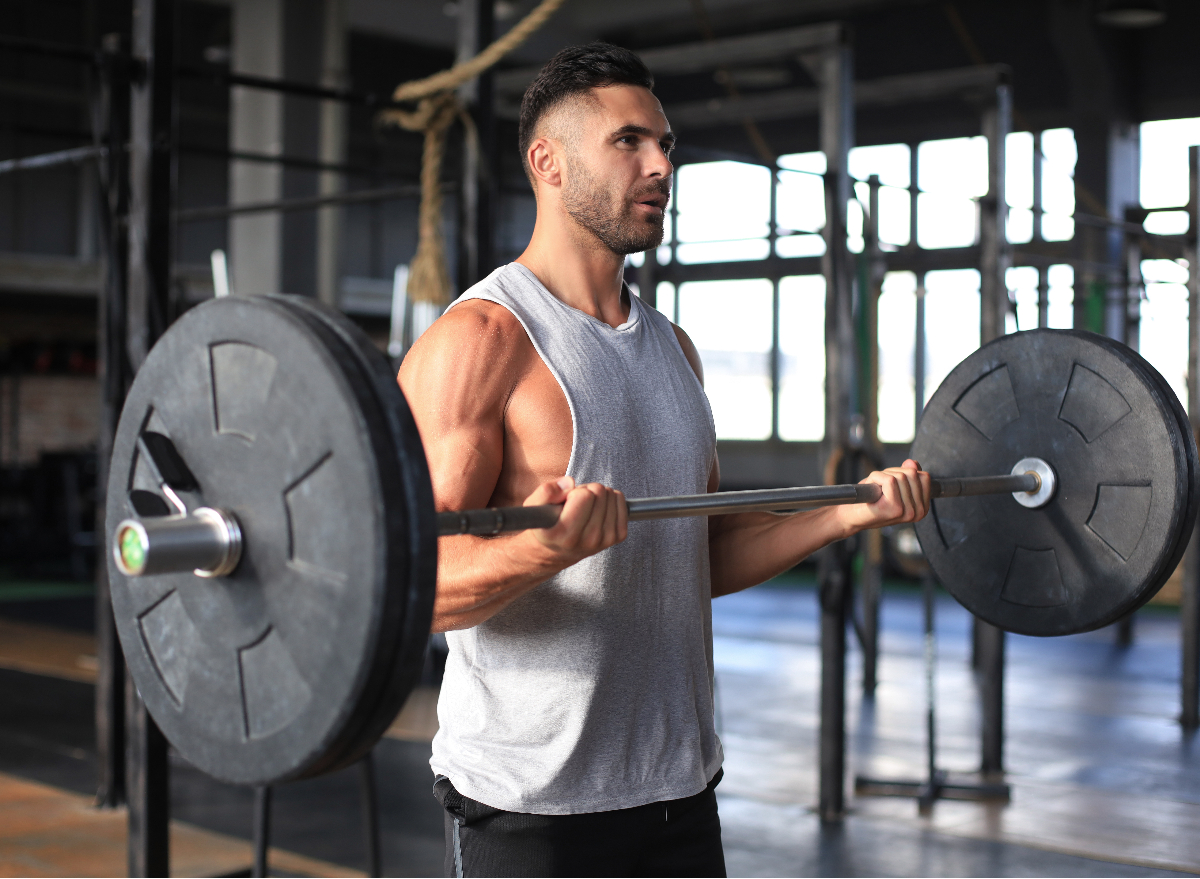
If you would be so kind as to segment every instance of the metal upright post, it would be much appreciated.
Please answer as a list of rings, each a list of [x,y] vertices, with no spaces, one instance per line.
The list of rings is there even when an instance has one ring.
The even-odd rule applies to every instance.
[[[360,786],[367,859],[367,875],[373,877],[382,877],[380,828],[377,787],[375,777],[373,750],[367,752],[358,765],[360,776]]]
[[[978,620],[980,657],[978,672],[982,704],[981,719],[981,771],[986,778],[997,780],[1003,776],[1004,718],[1004,685],[1006,634],[1003,630]]]
[[[493,74],[486,72],[459,88],[459,94],[472,117],[477,138],[466,137],[460,195],[459,272],[459,291],[465,290],[491,272],[494,267],[494,219],[495,187],[494,158],[496,154]],[[458,62],[470,59],[492,42],[494,35],[494,13],[492,0],[461,0],[458,4]]]
[[[1141,266],[1143,256],[1141,235],[1127,230],[1124,237],[1126,242],[1124,271],[1125,277],[1122,330],[1123,334],[1121,341],[1136,351],[1140,349],[1140,309],[1144,288],[1144,282]],[[1140,225],[1144,222],[1145,214],[1140,208],[1126,209],[1126,222]]]
[[[1186,550],[1181,602],[1182,649],[1181,688],[1181,724],[1190,731],[1200,727],[1200,542],[1197,538],[1198,523]],[[1192,146],[1189,150],[1190,197],[1189,201],[1190,221],[1187,244],[1189,263],[1188,410],[1193,432],[1200,437],[1200,147]]]
[[[132,877],[169,877],[169,787],[167,741],[147,711],[131,678],[126,676],[127,723],[126,782],[128,830],[127,842],[128,874]]]
[[[125,219],[128,208],[128,167],[124,147],[129,125],[128,84],[125,80],[126,69],[115,57],[122,49],[120,33],[105,36],[92,122],[95,143],[109,149],[98,165],[97,179],[103,192],[100,216],[105,273],[97,310],[98,354],[100,377],[100,420],[97,443],[97,496],[105,497],[112,440],[130,376],[125,340],[126,271],[128,248]],[[96,563],[96,628],[97,674],[95,698],[95,716],[98,766],[97,805],[111,808],[125,803],[125,665],[116,631],[109,592],[107,543],[98,539]],[[106,534],[104,503],[96,504],[96,535]]]
[[[927,345],[926,324],[926,299],[925,272],[918,272],[917,277],[914,338],[914,400],[915,404],[914,429],[919,425],[924,407],[926,376],[926,349]]]
[[[996,88],[995,99],[985,112],[983,118],[983,132],[988,144],[988,193],[980,202],[981,336],[981,345],[1005,334],[1005,319],[1008,307],[1006,272],[1011,263],[1011,250],[1006,236],[1007,205],[1005,191],[1005,141],[1011,127],[1011,99],[1008,83],[1001,83]]]
[[[1035,242],[1043,239],[1043,184],[1044,164],[1042,150],[1042,134],[1039,130],[1033,134],[1033,224],[1032,237]],[[1049,289],[1048,276],[1048,267],[1043,266],[1038,269],[1037,306],[1038,328],[1048,328],[1048,293]]]
[[[868,261],[867,286],[860,304],[865,310],[866,337],[861,365],[861,409],[864,415],[864,446],[874,458],[882,458],[878,435],[879,349],[878,338],[878,306],[886,265],[879,239],[879,202],[880,178],[872,174],[868,181],[870,191],[864,244]],[[873,696],[877,682],[879,604],[881,596],[883,557],[883,533],[878,529],[871,529],[863,535],[860,587],[862,611],[862,633],[863,665],[862,688],[864,696]]]
[[[918,795],[919,811],[923,814],[928,814],[935,800],[939,798],[941,785],[946,776],[937,769],[936,722],[936,665],[937,659],[936,644],[934,574],[928,570],[922,578],[923,615],[924,619],[924,656],[926,695],[926,783]]]
[[[254,788],[253,847],[253,863],[251,877],[265,877],[269,875],[269,861],[271,814],[273,791],[271,785],[261,785]]]
[[[1032,240],[1039,241],[1043,239],[1043,186],[1044,164],[1042,150],[1042,131],[1033,132],[1032,201],[1032,211],[1033,217]]]
[[[826,221],[824,230],[825,248],[822,267],[826,283],[826,432],[823,450],[826,475],[833,478],[839,460],[844,460],[849,431],[854,380],[854,330],[852,310],[852,267],[846,232],[847,207],[850,194],[848,155],[852,143],[853,119],[852,53],[846,29],[842,28],[836,41],[825,49],[820,60],[820,144],[826,159],[825,192]],[[851,585],[851,559],[846,546],[839,543],[824,550],[820,562],[821,658],[819,777],[819,815],[822,821],[840,821],[844,814],[845,774],[845,646],[848,598]]]
[[[1111,296],[1106,304],[1107,334],[1135,350],[1139,348],[1140,301],[1142,288],[1141,269],[1141,237],[1126,226],[1118,230],[1121,244],[1121,263],[1118,268],[1120,279],[1117,296]],[[1136,611],[1129,611],[1114,624],[1116,645],[1123,648],[1131,646],[1134,640]],[[1124,213],[1124,219],[1127,224],[1142,223],[1146,217],[1140,208],[1127,207]]]
[[[919,197],[920,193],[919,182],[919,144],[913,142],[909,147],[910,174],[909,191],[910,200],[909,209],[909,249],[918,250]]]
[[[130,93],[130,185],[127,344],[133,369],[139,368],[148,350],[169,321],[167,306],[170,299],[172,226],[171,207],[174,185],[173,149],[175,40],[177,23],[177,0],[133,0],[133,53],[136,66]]]
[[[771,393],[771,441],[780,440],[780,389],[782,373],[782,359],[780,329],[780,279],[776,277],[771,280],[772,286],[772,334],[769,365]]]
[[[133,371],[140,367],[148,351],[169,320],[171,257],[171,206],[173,191],[173,165],[172,156],[177,0],[133,0],[133,52],[135,68],[130,93],[130,195],[126,348]],[[128,715],[127,732],[128,864],[130,876],[169,876],[168,832],[169,828],[168,764],[166,742],[131,683],[127,690]]]
[[[340,266],[339,261],[344,209],[337,205],[326,205],[317,212],[316,290],[318,300],[337,308],[339,298]],[[346,88],[348,84],[347,68],[348,36],[347,28],[348,0],[325,0],[322,40],[322,67],[321,84],[328,88]],[[319,157],[321,162],[332,165],[345,164],[348,145],[347,126],[349,107],[345,102],[326,100],[320,104],[319,138]],[[322,196],[330,196],[345,191],[345,176],[338,171],[323,170],[318,179],[318,193]]]
[[[777,442],[780,437],[779,427],[780,421],[780,391],[782,360],[780,345],[780,279],[777,273],[771,280],[772,288],[772,332],[769,364],[771,396],[771,422],[770,439]],[[777,163],[771,163],[768,167],[770,178],[769,218],[768,233],[768,255],[773,259],[777,257],[779,168]]]
[[[1038,269],[1037,303],[1038,307],[1038,321],[1037,326],[1040,328],[1045,328],[1049,326],[1048,319],[1048,293],[1049,289],[1048,276],[1048,267],[1044,266]]]
[[[1008,83],[1003,81],[997,84],[994,101],[983,114],[983,131],[988,143],[989,192],[980,204],[981,314],[981,345],[1004,335],[1008,300],[1006,273],[1011,261],[1011,253],[1006,234],[1007,205],[1005,190],[1005,155],[1006,139],[1011,127],[1011,97]],[[994,777],[1003,774],[1003,720],[1005,632],[976,618],[975,623],[976,664],[981,685],[982,709],[982,755],[981,768],[984,775]]]

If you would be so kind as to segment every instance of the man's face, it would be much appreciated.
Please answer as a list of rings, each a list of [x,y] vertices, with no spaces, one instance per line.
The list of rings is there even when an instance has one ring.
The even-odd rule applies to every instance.
[[[583,102],[577,117],[579,128],[568,140],[566,171],[561,198],[565,212],[615,254],[626,255],[656,247],[662,242],[665,211],[669,201],[673,168],[668,157],[675,141],[659,102],[647,88],[625,85],[593,89],[594,100]]]

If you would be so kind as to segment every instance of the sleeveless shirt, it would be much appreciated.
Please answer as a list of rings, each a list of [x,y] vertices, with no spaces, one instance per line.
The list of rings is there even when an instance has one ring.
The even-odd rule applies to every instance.
[[[553,815],[607,811],[691,796],[703,790],[721,766],[722,750],[714,725],[711,598],[707,518],[699,517],[630,522],[626,541],[568,567],[476,627],[447,633],[449,654],[438,704],[439,730],[433,741],[432,768],[466,796],[505,811]],[[617,329],[556,299],[526,267],[513,263],[499,268],[457,300],[482,299],[504,306],[517,318],[566,397],[572,418],[573,440],[567,473],[579,483],[596,482],[619,489],[629,498],[704,493],[715,457],[715,429],[708,401],[666,317],[631,295],[629,320]]]

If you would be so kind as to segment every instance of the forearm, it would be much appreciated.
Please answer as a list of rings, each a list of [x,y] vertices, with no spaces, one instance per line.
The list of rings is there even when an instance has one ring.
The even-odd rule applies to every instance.
[[[712,596],[717,597],[739,591],[761,583],[786,571],[817,550],[851,534],[833,506],[784,516],[770,513],[741,513],[710,518],[710,552]]]
[[[462,536],[440,538],[439,544],[438,577],[432,626],[433,633],[473,627],[491,617],[562,569],[562,563],[547,552],[526,532],[489,538]]]

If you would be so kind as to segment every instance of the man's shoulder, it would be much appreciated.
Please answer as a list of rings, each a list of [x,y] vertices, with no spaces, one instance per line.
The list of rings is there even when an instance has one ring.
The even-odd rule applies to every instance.
[[[456,303],[435,322],[419,341],[453,347],[464,345],[481,354],[497,345],[508,347],[521,342],[526,336],[523,326],[515,314],[501,303],[486,298],[472,298]]]
[[[480,298],[471,298],[454,304],[423,333],[406,356],[401,372],[414,372],[460,377],[470,377],[518,367],[523,349],[531,346],[521,323],[511,311],[498,302]]]

